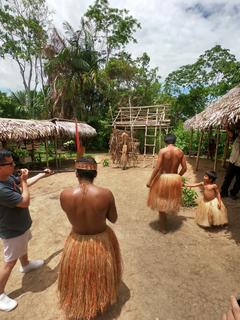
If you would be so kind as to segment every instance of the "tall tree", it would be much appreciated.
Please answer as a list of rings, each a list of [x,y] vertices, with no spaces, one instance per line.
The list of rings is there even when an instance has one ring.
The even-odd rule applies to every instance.
[[[132,34],[140,27],[140,23],[130,15],[128,10],[124,9],[110,8],[108,0],[96,0],[94,5],[90,6],[85,15],[85,16],[92,24],[94,34],[95,46],[97,46],[95,49],[100,52],[106,62],[114,52],[121,50],[131,41],[136,42],[136,40]]]
[[[240,62],[236,60],[235,56],[227,49],[222,48],[220,45],[216,45],[210,50],[208,50],[198,58],[196,62],[190,65],[186,65],[181,67],[177,70],[169,74],[165,81],[164,88],[165,86],[165,92],[175,97],[172,110],[176,115],[175,120],[186,119],[203,110],[206,105],[215,98],[224,94],[229,90],[240,82]]]
[[[90,30],[82,19],[80,29],[75,31],[69,23],[65,23],[65,36],[61,36],[55,29],[52,35],[51,42],[45,49],[45,53],[48,57],[49,60],[45,67],[46,72],[48,76],[51,89],[51,96],[53,104],[51,112],[51,116],[56,116],[70,118],[78,116],[82,119],[84,119],[86,109],[91,109],[92,105],[92,101],[94,94],[96,78],[96,74],[98,69],[98,56],[97,52],[93,50],[93,43]]]
[[[0,9],[0,55],[2,58],[9,57],[13,59],[18,65],[27,97],[27,107],[30,108],[33,106],[33,98],[31,91],[36,92],[37,87],[43,88],[44,82],[42,63],[42,50],[47,40],[47,31],[49,12],[45,0],[10,0],[2,2],[4,3]],[[34,117],[34,110],[32,110],[32,117]]]

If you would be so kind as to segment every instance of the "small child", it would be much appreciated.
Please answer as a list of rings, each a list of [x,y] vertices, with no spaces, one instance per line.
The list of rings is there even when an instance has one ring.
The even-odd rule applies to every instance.
[[[214,183],[217,178],[216,171],[207,171],[203,178],[203,182],[198,183],[194,184],[189,184],[185,187],[197,187],[199,186],[203,188],[203,198],[198,205],[195,219],[197,224],[204,227],[209,227],[213,225],[215,226],[224,225],[228,223],[227,210],[222,201],[217,185]]]

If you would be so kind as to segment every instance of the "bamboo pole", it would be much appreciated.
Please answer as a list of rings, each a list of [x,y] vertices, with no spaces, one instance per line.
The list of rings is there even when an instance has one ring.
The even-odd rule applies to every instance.
[[[225,168],[226,166],[226,159],[228,154],[229,146],[229,138],[227,133],[226,140],[224,148],[224,151],[222,163],[222,167]]]
[[[214,166],[213,170],[216,171],[217,163],[217,158],[218,150],[219,142],[220,132],[220,128],[218,128],[217,132],[217,136],[216,147],[214,161]]]
[[[55,135],[54,140],[54,144],[55,158],[56,168],[58,168],[58,164],[57,153],[57,138]]]
[[[200,139],[199,140],[198,149],[196,163],[196,171],[198,171],[199,161],[201,147],[204,135],[204,131],[201,131]]]
[[[44,143],[45,145],[46,156],[46,160],[47,168],[49,166],[48,153],[48,138],[46,138]]]
[[[190,141],[189,146],[189,157],[191,157],[192,149],[193,135],[193,129],[191,129]]]

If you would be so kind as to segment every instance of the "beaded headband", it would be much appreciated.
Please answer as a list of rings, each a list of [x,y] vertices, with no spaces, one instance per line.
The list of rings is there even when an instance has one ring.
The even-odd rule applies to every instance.
[[[91,163],[83,162],[75,161],[75,169],[86,170],[93,170],[97,171],[97,164],[95,163]]]

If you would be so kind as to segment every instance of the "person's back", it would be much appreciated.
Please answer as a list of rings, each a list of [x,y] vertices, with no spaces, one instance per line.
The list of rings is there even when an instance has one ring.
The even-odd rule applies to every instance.
[[[114,202],[113,196],[110,190],[98,187],[86,181],[82,183],[81,182],[78,188],[64,190],[61,194],[61,204],[72,226],[73,231],[80,234],[95,234],[103,232],[106,228],[106,219],[112,222],[115,222],[116,210]]]
[[[70,188],[63,191],[60,196],[60,200],[62,208],[65,212],[72,226],[72,230],[65,243],[62,257],[59,269],[58,285],[60,308],[63,309],[68,318],[85,320],[94,318],[99,313],[105,311],[107,306],[116,302],[122,273],[121,256],[118,242],[114,232],[106,223],[106,219],[113,223],[117,221],[117,212],[113,195],[110,190],[96,186],[92,183],[97,174],[97,165],[95,160],[90,157],[86,158],[82,157],[75,163],[76,174],[79,184],[78,188]]]
[[[187,169],[186,160],[183,151],[178,148],[174,145],[176,141],[176,136],[172,134],[169,134],[165,136],[164,140],[167,146],[159,151],[158,158],[156,165],[147,184],[150,189],[148,197],[147,205],[153,210],[158,210],[159,213],[160,229],[161,232],[166,233],[166,213],[176,213],[180,210],[181,196],[182,180],[181,176],[185,173]],[[181,165],[181,171],[178,170]]]
[[[159,173],[178,173],[179,166],[181,165],[184,155],[183,151],[173,145],[168,145],[168,146],[160,150],[159,155],[162,159],[161,172]]]

